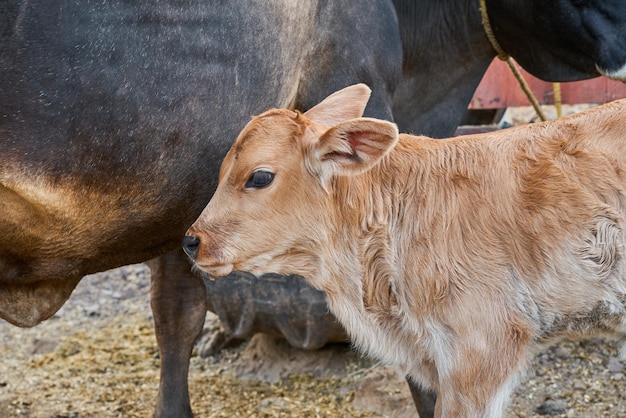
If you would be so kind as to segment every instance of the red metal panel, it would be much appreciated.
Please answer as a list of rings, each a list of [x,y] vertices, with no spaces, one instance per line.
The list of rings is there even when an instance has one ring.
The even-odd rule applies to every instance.
[[[470,109],[485,109],[502,108],[514,106],[529,106],[529,102],[507,64],[495,58],[478,87],[469,106]],[[561,95],[563,104],[595,103],[599,104],[626,97],[626,83],[612,80],[605,77],[598,77],[593,79],[574,82],[561,82]],[[524,77],[540,104],[554,104],[554,98],[553,83],[542,81],[521,70]]]

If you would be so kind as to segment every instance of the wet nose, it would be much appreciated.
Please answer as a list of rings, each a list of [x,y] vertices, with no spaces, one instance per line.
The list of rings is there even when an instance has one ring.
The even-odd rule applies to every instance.
[[[190,258],[195,259],[200,242],[200,240],[197,236],[186,235],[183,239],[182,245],[184,251]]]

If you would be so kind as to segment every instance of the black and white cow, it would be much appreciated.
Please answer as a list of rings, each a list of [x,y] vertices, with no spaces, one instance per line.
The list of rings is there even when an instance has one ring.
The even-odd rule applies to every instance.
[[[479,0],[422,0],[418,1],[394,0],[398,16],[404,56],[402,81],[396,90],[393,111],[395,119],[401,131],[437,137],[452,136],[474,92],[486,70],[497,53],[486,37],[479,8]],[[484,0],[488,16],[496,40],[504,51],[515,58],[522,67],[535,76],[546,81],[575,81],[603,75],[626,81],[626,3],[620,0],[585,1],[581,0]]]

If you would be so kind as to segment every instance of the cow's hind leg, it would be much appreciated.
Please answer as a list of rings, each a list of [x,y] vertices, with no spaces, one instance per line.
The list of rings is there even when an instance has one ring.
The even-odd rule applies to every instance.
[[[193,417],[190,405],[188,386],[189,361],[194,343],[202,329],[206,313],[206,292],[203,280],[191,273],[190,264],[183,252],[179,250],[148,262],[151,272],[151,305],[154,318],[156,336],[161,361],[160,382],[156,406],[155,416],[159,418],[172,417]]]
[[[425,389],[407,377],[406,379],[416,408],[420,418],[433,418],[434,414],[436,398],[436,392]]]

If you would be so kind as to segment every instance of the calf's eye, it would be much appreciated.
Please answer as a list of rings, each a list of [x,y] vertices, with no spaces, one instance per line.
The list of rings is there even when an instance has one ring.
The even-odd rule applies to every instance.
[[[245,185],[245,188],[262,188],[268,186],[273,181],[274,177],[274,173],[267,170],[255,170],[250,176]]]

